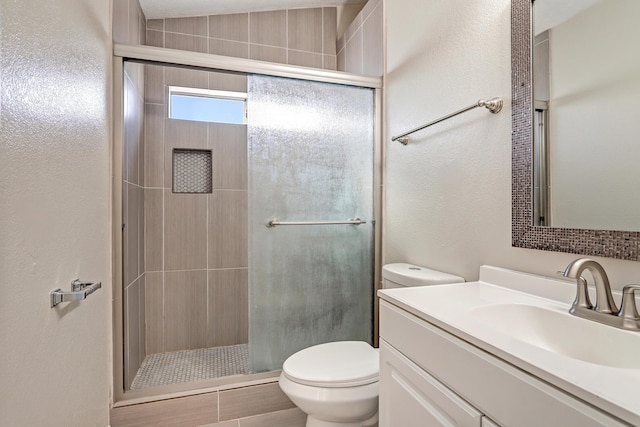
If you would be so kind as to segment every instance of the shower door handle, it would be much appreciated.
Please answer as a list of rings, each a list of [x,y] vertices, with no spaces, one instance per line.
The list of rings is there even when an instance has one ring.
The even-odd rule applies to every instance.
[[[87,298],[91,294],[101,287],[101,282],[97,282],[93,283],[89,282],[82,282],[76,278],[75,280],[71,282],[71,292],[62,291],[60,288],[51,291],[51,308],[63,302],[81,301]]]
[[[284,222],[277,219],[274,219],[267,221],[266,225],[269,229],[277,226],[296,225],[300,225],[304,226],[311,225],[341,225],[345,224],[356,225],[365,224],[368,222],[359,218],[356,218],[343,221],[308,221],[288,222]]]

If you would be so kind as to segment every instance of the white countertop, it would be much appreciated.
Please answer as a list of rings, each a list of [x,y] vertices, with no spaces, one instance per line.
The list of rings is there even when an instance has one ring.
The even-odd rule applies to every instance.
[[[626,422],[640,426],[640,332],[625,331],[569,315],[568,311],[575,296],[576,285],[563,280],[512,271],[483,265],[480,271],[480,281],[468,283],[382,290],[378,292],[380,298],[402,308],[420,318],[482,349]],[[490,327],[482,319],[487,310],[504,310],[502,304],[522,304],[554,311],[554,315],[571,316],[570,322],[586,322],[583,335],[574,336],[578,345],[583,341],[587,352],[591,347],[613,366],[585,361],[578,352],[570,357],[555,350],[551,347],[544,348],[534,331],[522,324],[505,325],[501,328]],[[630,338],[631,346],[627,346],[625,352],[619,352],[608,337]],[[543,331],[547,334],[560,333],[556,331]],[[577,323],[580,331],[583,324]]]

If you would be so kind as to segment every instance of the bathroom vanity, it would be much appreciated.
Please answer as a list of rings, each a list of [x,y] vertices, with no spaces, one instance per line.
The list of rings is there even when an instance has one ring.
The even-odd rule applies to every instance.
[[[576,285],[562,280],[482,266],[479,282],[380,291],[380,427],[405,426],[559,426],[568,427],[640,425],[640,333],[622,330],[570,315],[568,311],[576,292]]]

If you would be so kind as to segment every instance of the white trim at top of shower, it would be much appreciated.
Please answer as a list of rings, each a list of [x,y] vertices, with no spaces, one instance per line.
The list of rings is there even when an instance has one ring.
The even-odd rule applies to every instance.
[[[313,81],[332,83],[376,89],[382,88],[382,77],[360,75],[336,71],[311,68],[240,58],[186,51],[142,45],[133,45],[114,43],[114,56],[127,59],[156,62],[181,66],[199,67],[214,70],[229,71],[292,78]]]

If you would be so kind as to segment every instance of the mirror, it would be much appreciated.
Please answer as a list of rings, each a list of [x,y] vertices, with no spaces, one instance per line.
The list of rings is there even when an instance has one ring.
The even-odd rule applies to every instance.
[[[636,0],[535,0],[533,7],[534,38],[533,45],[534,139],[534,225],[591,229],[640,230],[640,192],[637,188],[640,183],[640,170],[637,166],[640,152],[635,125],[640,114],[640,104],[637,100],[640,90],[640,52],[636,46],[640,36],[640,2]]]
[[[533,35],[532,30],[533,12],[531,0],[512,0],[511,26],[512,34],[512,246],[632,260],[637,260],[640,237],[639,227],[615,226],[609,218],[597,225],[581,226],[572,224],[567,226],[540,226],[534,225],[533,181],[534,173],[533,161],[534,113],[532,66]],[[579,153],[573,152],[572,168],[579,181],[587,181],[586,177],[594,177],[594,181],[605,188],[605,193],[621,193],[624,198],[635,197],[635,182],[640,182],[636,177],[629,189],[618,190],[631,175],[636,166],[628,167],[638,156],[629,154],[632,147],[613,148],[613,142],[623,135],[634,134],[626,124],[624,131],[618,122],[604,124],[600,119],[605,111],[599,105],[604,105],[618,115],[627,115],[626,110],[636,108],[628,103],[611,105],[608,100],[598,97],[597,127],[588,132],[604,132],[604,138],[608,143],[606,151],[621,151],[626,154],[624,164],[606,165],[597,157],[587,168],[582,162],[583,151],[591,151],[591,145],[581,144]],[[595,196],[595,187],[584,190],[571,189],[576,192],[583,191],[580,196],[587,204],[580,210],[590,210],[607,203],[597,197],[609,197],[609,194]],[[623,73],[630,74],[630,68],[620,69],[616,66],[610,72],[621,78]],[[583,69],[576,69],[571,76],[576,81],[582,81]],[[571,127],[582,128],[588,125],[585,114],[576,126],[574,122]],[[594,61],[593,68],[605,68],[607,60]],[[555,0],[554,3],[583,3],[583,1]],[[591,31],[597,34],[603,22],[599,22]],[[576,95],[594,96],[585,89]],[[614,0],[620,3],[634,3],[638,0]],[[618,46],[607,45],[605,50],[618,50]],[[550,171],[551,185],[555,184],[554,172]],[[610,176],[617,176],[616,180],[603,184]],[[549,130],[555,125],[563,126],[562,122],[550,123]],[[633,212],[625,212],[629,217],[634,216],[638,209]],[[580,48],[578,52],[570,51],[567,55],[581,54]],[[609,81],[609,86],[615,86],[618,80]],[[607,85],[601,82],[599,89],[606,89]],[[634,49],[622,51],[629,54],[638,50]],[[599,38],[591,43],[602,44]],[[636,37],[626,46],[632,46]],[[632,20],[634,26],[638,22]],[[567,98],[572,100],[577,96]]]

